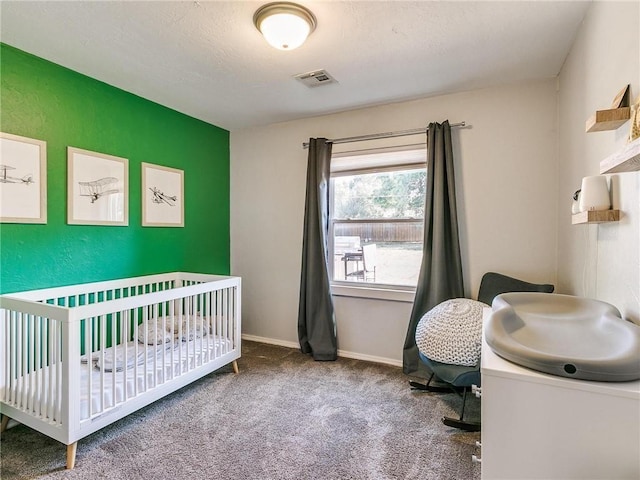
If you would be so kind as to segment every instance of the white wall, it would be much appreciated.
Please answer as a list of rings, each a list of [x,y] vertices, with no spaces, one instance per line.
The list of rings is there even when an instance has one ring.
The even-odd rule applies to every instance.
[[[585,133],[585,121],[598,109],[608,109],[614,97],[623,86],[631,84],[632,100],[640,95],[640,2],[594,2],[590,7],[570,53],[560,74],[559,117],[559,179],[558,202],[559,206],[558,225],[559,243],[558,280],[560,292],[601,299],[617,306],[626,318],[640,324],[640,172],[611,175],[613,206],[624,212],[620,223],[571,226],[570,212],[571,196],[580,186],[582,177],[599,174],[599,162],[623,147],[631,125],[627,123],[615,131]]]
[[[467,122],[470,127],[453,131],[464,269],[466,294],[476,297],[482,273],[492,270],[538,282],[556,282],[557,212],[557,96],[555,79],[513,86],[480,90],[352,111],[231,132],[231,273],[243,277],[243,333],[286,344],[297,344],[297,321],[307,153],[300,145],[311,137],[334,138],[421,127],[433,121]],[[399,363],[411,307],[410,303],[335,297],[339,348],[345,354]]]

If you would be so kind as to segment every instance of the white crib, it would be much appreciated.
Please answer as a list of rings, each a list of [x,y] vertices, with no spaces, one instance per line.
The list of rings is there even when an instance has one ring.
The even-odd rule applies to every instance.
[[[0,411],[3,415],[0,431],[6,429],[9,419],[13,419],[67,445],[67,468],[74,468],[78,440],[231,362],[238,373],[237,361],[241,352],[241,278],[188,273],[170,273],[0,295]]]

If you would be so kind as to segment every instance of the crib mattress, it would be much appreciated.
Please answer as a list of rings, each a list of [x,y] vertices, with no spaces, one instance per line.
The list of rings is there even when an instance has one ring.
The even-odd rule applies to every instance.
[[[91,361],[85,357],[78,366],[80,389],[80,420],[85,421],[100,415],[126,401],[210,362],[232,350],[232,343],[229,339],[213,335],[209,335],[185,342],[180,340],[156,346],[139,344],[135,341],[115,346],[115,351],[110,348],[106,349],[103,354],[99,352],[93,354]],[[21,377],[17,380],[31,386],[21,404],[36,413],[44,416],[52,403],[51,394],[51,387],[61,384],[57,368],[42,368]]]

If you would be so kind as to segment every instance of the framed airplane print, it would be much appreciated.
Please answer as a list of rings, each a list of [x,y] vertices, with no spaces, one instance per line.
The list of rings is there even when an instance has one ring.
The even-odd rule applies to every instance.
[[[68,203],[67,224],[124,226],[128,226],[128,159],[105,154],[88,151],[73,147],[68,147]]]
[[[24,223],[47,224],[47,179],[46,142],[21,136],[0,132],[0,223]]]
[[[159,227],[184,227],[184,171],[178,169],[142,162],[142,226]]]

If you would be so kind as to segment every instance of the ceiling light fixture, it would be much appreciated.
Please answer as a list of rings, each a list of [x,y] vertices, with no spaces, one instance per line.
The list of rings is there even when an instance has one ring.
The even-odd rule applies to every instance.
[[[302,45],[310,33],[314,32],[316,25],[316,19],[312,12],[303,6],[294,3],[286,2],[275,2],[264,5],[254,13],[253,21],[256,27],[263,35],[268,43],[274,47],[281,50],[292,50]]]

